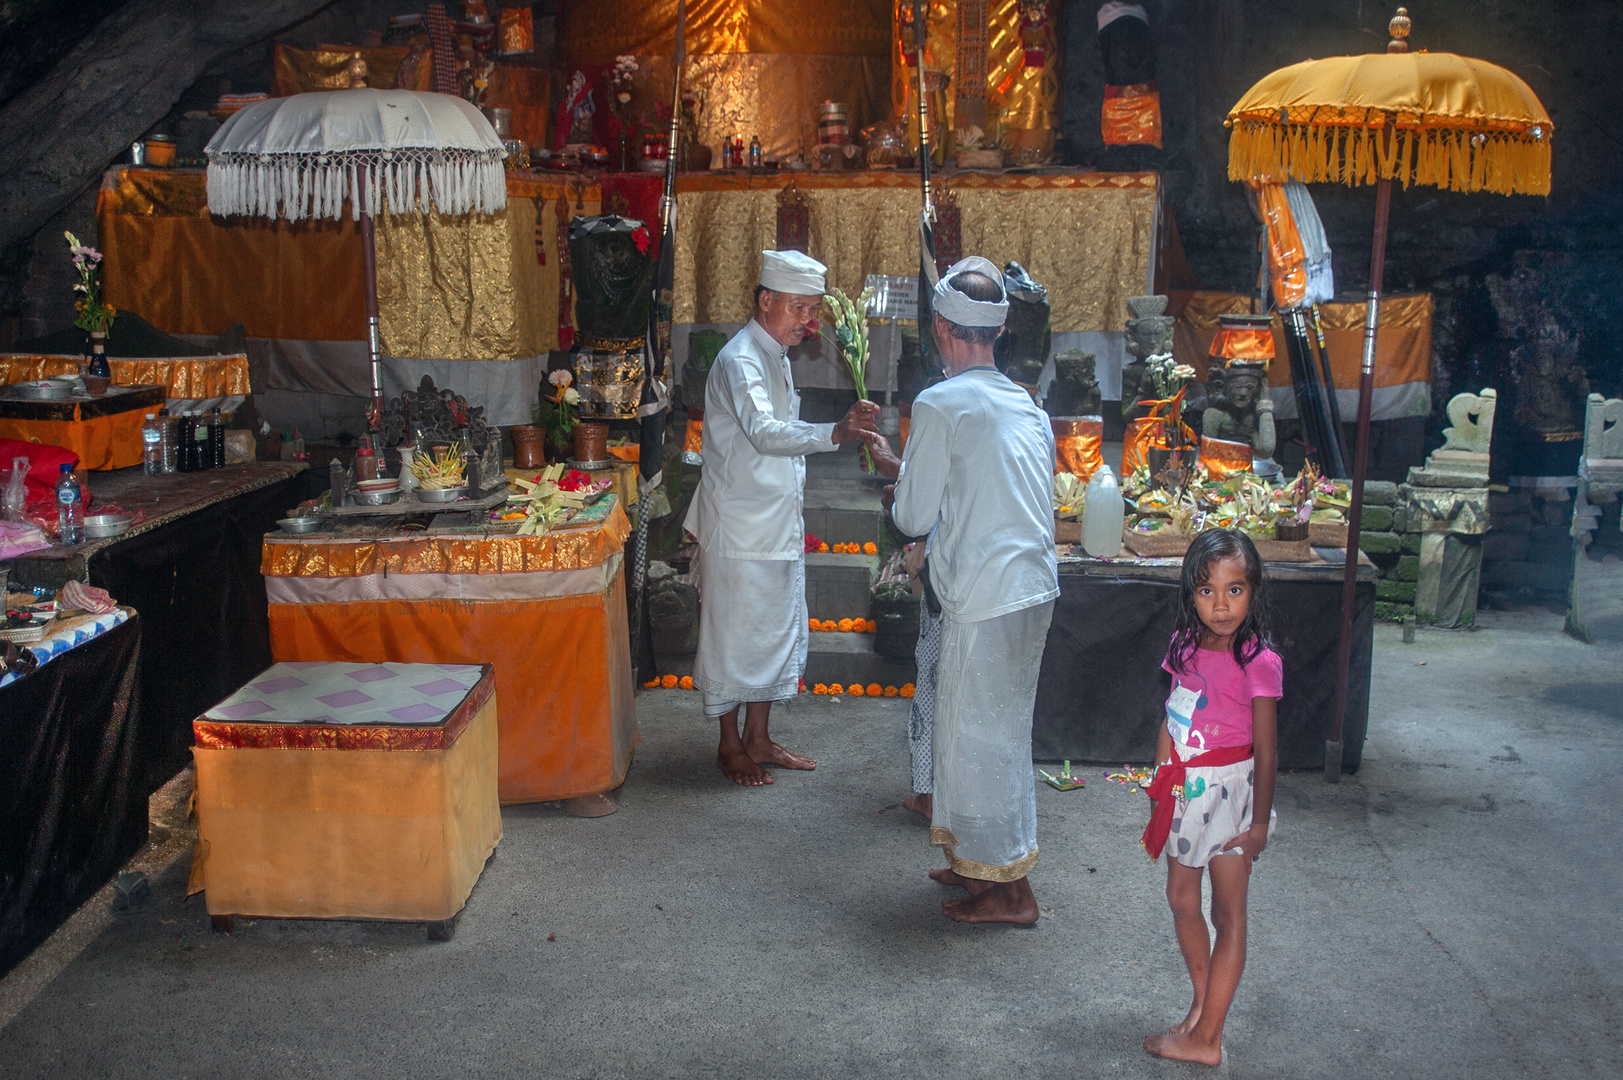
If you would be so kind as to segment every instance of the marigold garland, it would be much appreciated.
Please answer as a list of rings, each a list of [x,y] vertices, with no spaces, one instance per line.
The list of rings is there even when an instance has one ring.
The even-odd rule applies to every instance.
[[[878,697],[883,696],[883,689],[877,682],[869,685],[865,688],[867,696],[874,697]]]
[[[854,697],[860,697],[865,696],[865,690],[863,686],[859,684],[852,684],[847,691],[848,695]]]
[[[681,689],[690,690],[694,688],[694,683],[691,676],[682,676],[679,680],[678,684]]]
[[[663,688],[668,689],[674,688],[678,686],[679,680],[677,676],[673,674],[667,674],[662,677],[660,681]]]
[[[840,695],[845,693],[845,688],[839,683],[829,685],[829,691],[830,695]]]
[[[658,688],[660,685],[660,679],[656,677],[644,683],[642,687],[649,689]]]
[[[837,626],[839,632],[847,633],[852,632],[854,625],[853,619],[848,618],[840,620]]]
[[[910,698],[914,697],[915,687],[913,683],[905,683],[900,689],[899,693],[902,698]]]
[[[878,548],[876,543],[872,542],[866,542],[862,549],[864,554],[869,555],[878,555]]]
[[[815,695],[827,695],[829,692],[829,688],[826,684],[818,683],[813,688],[812,693]]]
[[[894,686],[886,686],[884,689],[884,696],[889,698],[898,696],[899,692],[898,688]]]

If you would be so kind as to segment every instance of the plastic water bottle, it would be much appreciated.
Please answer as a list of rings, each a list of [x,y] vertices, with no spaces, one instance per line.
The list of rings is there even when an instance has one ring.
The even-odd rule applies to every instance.
[[[1112,558],[1120,554],[1124,527],[1124,505],[1116,476],[1106,464],[1096,471],[1087,485],[1085,508],[1082,525],[1082,543],[1087,555],[1098,558]]]
[[[178,418],[160,410],[159,420],[162,438],[162,473],[171,474],[177,471],[177,460],[179,439],[178,434]]]
[[[63,462],[60,466],[60,478],[56,487],[59,515],[60,538],[62,543],[76,545],[84,542],[83,507],[82,491],[73,474],[73,466]]]
[[[148,412],[142,426],[143,448],[143,470],[145,475],[150,476],[162,475],[164,468],[163,427],[155,413]]]

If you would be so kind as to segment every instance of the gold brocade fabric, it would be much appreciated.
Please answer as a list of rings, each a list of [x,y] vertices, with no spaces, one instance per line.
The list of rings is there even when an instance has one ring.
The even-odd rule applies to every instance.
[[[947,178],[962,212],[962,251],[986,256],[1000,265],[1015,259],[1048,288],[1053,332],[1119,331],[1126,299],[1146,289],[1153,257],[1157,192],[1154,174],[1064,173],[1045,175],[960,175]],[[675,253],[675,323],[747,322],[762,249],[775,248],[776,197],[786,178],[696,177],[679,180],[680,226]],[[854,174],[796,175],[809,207],[809,253],[829,266],[829,284],[855,296],[869,274],[916,276],[918,257],[918,194],[914,176],[871,172]]]
[[[883,57],[826,55],[826,50],[805,54],[737,53],[693,56],[684,67],[684,84],[707,87],[707,100],[698,133],[699,142],[714,149],[735,133],[742,134],[747,144],[751,135],[759,135],[765,157],[790,158],[803,146],[809,155],[816,142],[815,103],[826,99],[847,103],[853,137],[860,128],[889,115],[886,93],[887,66]]]
[[[1022,0],[993,0],[991,7],[991,25],[988,40],[987,77],[989,112],[1001,114],[1015,147],[1017,160],[1024,160],[1023,150],[1035,151],[1041,160],[1048,160],[1052,153],[1055,133],[1059,125],[1060,51],[1051,19],[1040,33],[1046,59],[1040,67],[1028,66],[1019,26]],[[1060,6],[1051,2],[1047,8]]]
[[[981,127],[990,136],[1001,120],[1015,160],[1023,160],[1028,152],[1045,161],[1052,153],[1055,133],[1059,127],[1060,49],[1051,20],[1039,35],[1045,48],[1045,62],[1039,67],[1028,67],[1020,25],[1021,0],[990,0],[985,65],[987,116]],[[954,81],[958,76],[958,14],[956,0],[935,0],[928,4],[925,62],[929,70],[942,72]],[[894,115],[908,117],[910,145],[918,145],[917,107],[918,71],[905,63],[900,34],[893,15],[892,73],[891,94]],[[956,94],[949,90],[938,112],[938,97],[931,95],[931,121],[932,144],[941,148],[957,127]]]
[[[251,337],[328,341],[364,339],[364,282],[358,229],[352,220],[289,223],[281,220],[210,217],[202,170],[129,169],[109,173],[98,198],[97,221],[103,248],[106,298],[115,307],[131,310],[168,333],[216,334],[240,320]],[[532,356],[557,347],[560,258],[556,248],[558,199],[565,196],[570,214],[596,214],[601,202],[600,188],[591,183],[513,174],[508,177],[509,205],[502,215],[453,217],[406,215],[378,218],[380,316],[387,355],[484,360]],[[248,392],[243,367],[240,390],[168,396],[196,398]],[[543,266],[536,248],[538,204],[546,259]],[[228,370],[226,386],[237,387],[237,373]]]
[[[1051,420],[1056,447],[1056,472],[1068,472],[1084,482],[1090,479],[1102,464],[1102,421],[1098,419],[1061,420],[1056,418]]]
[[[1249,472],[1253,464],[1252,447],[1246,443],[1202,437],[1200,441],[1200,461],[1207,469],[1211,480],[1221,481],[1232,475]]]
[[[488,537],[420,536],[382,540],[294,541],[268,537],[263,546],[261,574],[266,577],[361,577],[380,573],[497,574],[581,569],[601,565],[620,552],[631,528],[623,510],[617,504],[602,525],[587,529],[559,529],[541,536],[494,536]]]
[[[312,50],[277,43],[274,58],[274,80],[276,96],[346,89],[351,85],[347,69],[351,60],[358,56],[367,62],[367,84],[374,89],[395,89],[400,66],[410,51],[409,46],[355,46],[321,45]],[[433,91],[431,55],[425,50],[415,64],[410,90]]]
[[[888,0],[688,0],[685,17],[685,46],[690,57],[730,53],[763,53],[793,55],[885,56],[890,43],[890,5]],[[618,54],[672,56],[677,9],[676,0],[598,0],[592,3],[569,3],[560,12],[557,36],[564,66],[609,65]]]
[[[438,751],[452,746],[481,708],[495,695],[495,676],[488,666],[482,678],[454,710],[437,723],[422,725],[285,723],[215,720],[205,716],[193,721],[194,745],[209,749],[311,749],[338,750]]]
[[[113,385],[164,385],[167,398],[195,400],[251,394],[246,355],[237,354],[231,356],[149,359],[109,359]],[[82,357],[0,355],[0,385],[76,373]]]
[[[1433,300],[1430,294],[1394,294],[1382,297],[1376,347],[1374,386],[1379,388],[1431,381]],[[1195,367],[1204,380],[1210,361],[1209,348],[1218,331],[1221,314],[1251,313],[1251,298],[1246,293],[1194,292],[1177,319],[1174,329],[1173,355],[1177,361]],[[1318,308],[1335,385],[1343,390],[1360,386],[1365,302],[1323,304]],[[1292,385],[1289,363],[1269,364],[1269,384],[1280,387]],[[1287,356],[1282,327],[1276,316],[1273,326],[1273,354],[1277,357]]]

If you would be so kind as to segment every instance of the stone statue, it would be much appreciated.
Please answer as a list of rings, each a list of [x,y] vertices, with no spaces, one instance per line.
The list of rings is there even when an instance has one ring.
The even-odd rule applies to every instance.
[[[1096,357],[1074,348],[1055,357],[1055,373],[1044,400],[1044,410],[1052,417],[1097,416],[1101,408],[1101,393],[1096,376]]]
[[[699,597],[694,585],[682,582],[674,569],[663,561],[653,560],[649,564],[647,572],[649,613],[655,654],[664,655],[687,655],[696,651],[698,629]]]
[[[1451,399],[1445,411],[1452,425],[1444,431],[1445,445],[1429,455],[1424,467],[1410,467],[1407,483],[1415,488],[1484,489],[1488,482],[1491,439],[1497,400],[1496,390],[1484,389],[1478,394],[1462,393]]]
[[[1126,322],[1127,351],[1134,357],[1124,365],[1122,372],[1122,394],[1120,404],[1122,419],[1128,424],[1149,414],[1149,408],[1141,404],[1144,400],[1158,400],[1156,389],[1145,373],[1145,360],[1151,356],[1171,353],[1175,319],[1164,314],[1168,303],[1167,296],[1154,295],[1128,298],[1127,305],[1130,315]]]
[[[1267,394],[1266,366],[1258,362],[1236,359],[1228,362],[1226,367],[1214,361],[1208,372],[1207,389],[1207,406],[1203,414],[1202,433],[1204,437],[1249,444],[1256,459],[1271,459],[1276,445],[1272,398]]]

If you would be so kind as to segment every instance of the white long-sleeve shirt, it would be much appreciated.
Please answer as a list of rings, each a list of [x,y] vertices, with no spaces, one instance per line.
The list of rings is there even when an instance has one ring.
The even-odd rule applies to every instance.
[[[835,450],[832,424],[812,424],[799,421],[800,397],[794,386],[785,347],[774,339],[753,319],[718,352],[707,378],[703,440],[703,474],[684,523],[706,551],[729,558],[775,560],[798,559],[804,556],[804,455]]]
[[[895,493],[893,519],[905,535],[924,536],[933,528],[928,560],[931,584],[946,614],[963,623],[985,620],[1055,599],[1059,596],[1052,498],[1055,445],[1048,417],[1035,406],[1029,395],[994,368],[971,368],[922,392],[913,404],[909,436]]]

